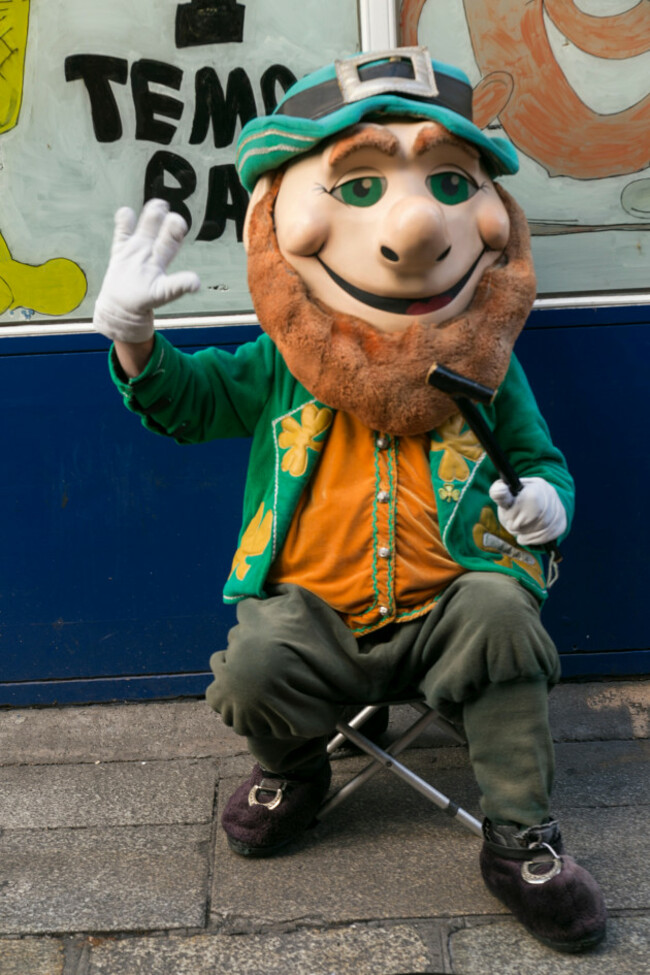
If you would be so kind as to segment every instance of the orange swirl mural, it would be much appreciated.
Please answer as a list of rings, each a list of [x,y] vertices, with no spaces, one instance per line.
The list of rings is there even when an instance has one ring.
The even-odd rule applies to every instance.
[[[582,12],[572,0],[464,0],[464,8],[475,57],[483,77],[474,91],[474,113],[476,124],[483,128],[497,117],[516,147],[542,165],[553,176],[562,175],[584,180],[639,172],[650,165],[650,93],[625,110],[612,114],[601,114],[589,108],[574,91],[555,58],[544,24],[545,13],[567,40],[586,53],[605,59],[625,59],[650,51],[650,2],[642,0],[625,12],[610,16],[594,16]],[[418,23],[426,0],[403,0],[401,16],[402,44],[418,44]]]

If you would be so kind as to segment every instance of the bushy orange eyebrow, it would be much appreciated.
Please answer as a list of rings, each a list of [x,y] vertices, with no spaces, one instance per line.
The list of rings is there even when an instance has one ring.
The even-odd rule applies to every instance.
[[[354,131],[334,144],[330,152],[328,163],[332,169],[353,153],[365,148],[372,148],[391,156],[395,155],[399,147],[399,141],[395,135],[387,129],[381,126],[371,125]]]
[[[436,147],[443,145],[449,145],[463,150],[476,159],[480,158],[480,155],[474,147],[469,143],[451,133],[443,127],[435,123],[423,127],[418,134],[413,145],[412,153],[414,157],[421,155],[430,149]]]

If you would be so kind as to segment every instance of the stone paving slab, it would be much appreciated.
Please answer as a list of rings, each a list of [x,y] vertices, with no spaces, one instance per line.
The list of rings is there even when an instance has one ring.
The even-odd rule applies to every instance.
[[[597,810],[591,815],[586,814],[584,809],[560,810],[563,835],[568,852],[593,874],[602,889],[608,909],[615,911],[627,910],[650,911],[650,875],[647,868],[647,834],[648,808],[621,807]]]
[[[32,830],[10,830],[0,834],[0,861],[2,872],[0,887],[0,934],[64,933],[68,932],[154,930],[202,926],[205,919],[211,832],[210,826],[150,826],[123,828]]]
[[[229,851],[223,830],[218,833],[212,897],[212,916],[238,918],[244,929],[253,917],[267,923],[311,920],[315,923],[342,923],[380,917],[409,918],[502,914],[506,910],[485,890],[477,864],[480,841],[390,774],[382,772],[283,855],[269,860],[246,860]],[[565,787],[558,792],[554,810],[561,823],[567,848],[602,884],[610,909],[650,910],[650,881],[644,852],[648,807],[636,804],[586,809],[572,806],[571,763],[578,758],[585,769],[591,769],[597,807],[607,749],[598,742],[561,748],[560,764],[565,770]],[[476,788],[470,768],[442,768],[434,771],[432,782],[479,818]],[[624,797],[630,774],[641,774],[635,762],[624,762],[616,742],[611,749],[615,758],[607,772],[615,794],[617,778]],[[240,776],[221,780],[220,789],[221,807],[248,769],[250,762],[238,757],[228,766],[241,769]],[[407,759],[415,770],[430,776],[435,751],[413,750]],[[336,783],[347,778],[346,759],[334,765]],[[580,795],[593,785],[583,774]],[[634,741],[627,745],[635,752]]]
[[[556,778],[553,794],[554,800],[565,805],[590,807],[641,804],[650,804],[650,741],[646,740],[622,741],[555,744]]]
[[[202,701],[172,701],[119,705],[103,705],[39,709],[0,709],[0,765],[27,764],[61,764],[166,759],[217,756],[245,751],[245,743],[221,722],[220,718]]]
[[[63,975],[64,961],[64,952],[62,944],[53,939],[28,939],[13,940],[0,938],[0,975]]]
[[[504,912],[484,888],[476,864],[481,841],[394,777],[385,773],[371,781],[284,854],[270,859],[250,860],[231,853],[221,828],[217,840],[212,897],[213,918],[239,919],[243,930],[254,918],[267,923],[287,922],[340,923],[387,917],[395,919],[460,915],[470,903],[475,914]],[[470,769],[445,769],[436,774],[436,787],[449,793],[470,812],[476,812],[477,792]],[[410,753],[409,763],[418,771],[431,770],[427,752],[418,750]],[[235,778],[220,783],[220,807],[240,781]],[[335,764],[335,785],[348,777],[344,761]]]
[[[431,967],[431,953],[416,930],[407,924],[389,927],[356,926],[344,929],[301,931],[291,933],[238,936],[201,935],[181,939],[174,937],[167,939],[154,938],[134,939],[104,944],[91,952],[88,975],[134,975],[145,972],[149,975],[214,975],[218,973],[237,975],[347,975],[393,975],[437,970]]]
[[[650,804],[650,739],[621,741],[565,742],[555,744],[556,768],[554,800],[566,805],[592,807],[637,804]],[[434,786],[438,769],[469,769],[469,757],[465,746],[450,745],[447,737],[432,748],[429,740],[430,772]],[[240,769],[243,776],[251,766],[251,760],[246,754],[223,758],[222,775],[236,774],[233,770]],[[429,733],[425,732],[416,747],[424,749]],[[389,741],[394,725],[393,721],[383,742]],[[362,768],[369,759],[360,758],[358,768]]]
[[[609,910],[618,911],[629,910],[650,911],[650,880],[646,869],[644,849],[647,844],[645,837],[648,817],[647,810],[624,808],[599,810],[592,816],[586,816],[584,809],[560,809],[560,819],[567,852],[591,872],[601,887]]]
[[[116,761],[147,760],[230,755],[246,751],[243,741],[224,725],[203,700],[176,701],[47,708],[0,709],[0,765]],[[559,741],[602,740],[641,738],[650,736],[650,681],[606,681],[560,684],[550,696],[550,719],[554,737]],[[423,743],[432,743],[425,735]]]
[[[0,770],[0,828],[19,829],[112,826],[142,824],[207,823],[212,817],[217,770],[214,759],[180,761],[123,763],[92,765],[14,766]]]
[[[509,920],[469,927],[452,935],[449,941],[453,975],[603,975],[609,971],[613,975],[641,975],[650,969],[650,918],[646,917],[609,918],[607,940],[591,952],[578,955],[565,955],[552,951],[521,931],[520,926]]]
[[[556,741],[604,740],[646,738],[650,737],[650,680],[628,681],[604,680],[596,682],[559,684],[552,692],[549,699],[549,714],[552,733]]]

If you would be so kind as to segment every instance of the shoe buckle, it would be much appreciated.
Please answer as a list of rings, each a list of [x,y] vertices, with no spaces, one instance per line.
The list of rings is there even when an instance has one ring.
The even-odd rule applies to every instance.
[[[250,791],[248,797],[248,803],[251,807],[257,805],[264,806],[270,810],[277,808],[283,799],[284,791],[287,783],[283,780],[276,786],[277,780],[269,780],[263,779],[260,783],[253,786]],[[258,797],[260,792],[273,793],[273,798],[268,802],[261,801]]]
[[[561,872],[562,868],[562,859],[548,843],[542,842],[543,843],[531,845],[531,850],[538,849],[541,847],[546,848],[550,853],[553,859],[549,860],[533,859],[524,861],[521,866],[521,875],[524,881],[533,885],[541,885],[546,883]],[[550,863],[550,867],[542,873],[536,873],[533,868],[536,866],[548,866]]]

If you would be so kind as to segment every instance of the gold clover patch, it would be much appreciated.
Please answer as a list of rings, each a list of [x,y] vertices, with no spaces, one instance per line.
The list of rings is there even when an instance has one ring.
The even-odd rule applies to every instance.
[[[282,432],[278,439],[279,447],[286,451],[282,459],[281,466],[282,471],[287,472],[294,477],[299,477],[305,474],[308,464],[308,450],[320,452],[324,444],[317,440],[331,425],[333,417],[332,411],[327,408],[318,408],[315,404],[311,403],[304,406],[301,412],[299,421],[292,416],[284,418],[282,422]]]
[[[270,509],[265,515],[263,502],[242,536],[241,543],[234,556],[230,576],[234,573],[239,581],[243,581],[251,566],[247,563],[247,559],[261,555],[265,550],[271,540],[273,520],[273,513]]]
[[[436,430],[443,442],[431,441],[431,450],[435,452],[442,452],[438,473],[439,477],[445,482],[454,481],[466,481],[470,474],[470,469],[468,461],[476,462],[484,452],[482,447],[478,442],[473,432],[469,429],[463,430],[465,422],[461,414],[455,414],[447,420]]]

